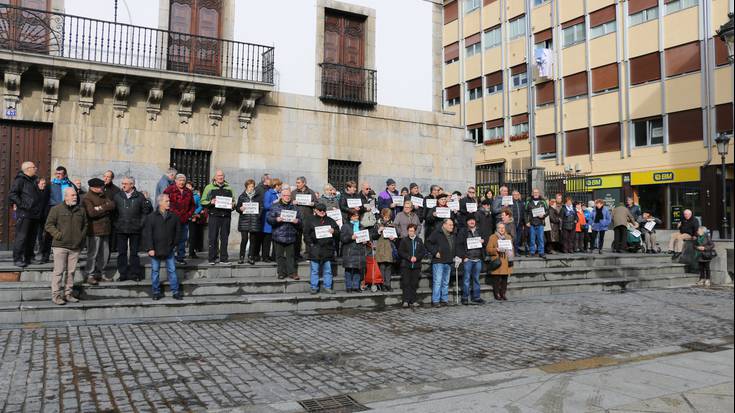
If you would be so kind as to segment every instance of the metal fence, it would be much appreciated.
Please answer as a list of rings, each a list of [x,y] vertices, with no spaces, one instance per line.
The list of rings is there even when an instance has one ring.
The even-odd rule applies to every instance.
[[[39,54],[98,63],[148,69],[200,74],[270,84],[274,81],[274,47],[202,36],[99,20],[60,13],[12,6],[7,4],[0,4],[0,49]]]
[[[359,106],[373,106],[377,104],[377,73],[375,70],[330,63],[321,63],[322,74],[321,78],[322,82],[322,87],[320,99]]]
[[[529,197],[533,189],[530,170],[517,170],[505,168],[505,164],[476,165],[476,186],[478,193],[483,197],[488,190],[493,190],[494,195],[497,195],[500,187],[507,186],[510,192],[517,190],[523,198]],[[552,172],[544,172],[544,185],[541,189],[545,197],[552,197],[559,192],[564,197],[569,196],[576,201],[581,201],[585,202],[592,199],[592,191],[587,188],[584,175]]]

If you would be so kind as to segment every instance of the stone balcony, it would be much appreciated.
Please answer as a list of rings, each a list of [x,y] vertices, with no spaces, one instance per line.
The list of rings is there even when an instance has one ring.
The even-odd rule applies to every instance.
[[[54,12],[23,8],[0,4],[0,66],[4,73],[4,87],[5,115],[14,111],[21,98],[21,75],[32,67],[43,76],[43,102],[45,111],[53,112],[59,98],[59,82],[66,76],[79,80],[79,106],[85,114],[94,106],[94,91],[99,82],[112,85],[114,99],[112,104],[118,117],[124,116],[131,87],[144,87],[147,91],[146,109],[150,119],[155,120],[160,111],[164,91],[178,94],[180,122],[187,123],[196,97],[206,97],[209,103],[210,118],[215,126],[221,119],[225,101],[238,102],[240,106],[240,126],[246,128],[252,115],[256,100],[274,89],[274,47],[222,39],[198,36],[158,29],[100,20]]]

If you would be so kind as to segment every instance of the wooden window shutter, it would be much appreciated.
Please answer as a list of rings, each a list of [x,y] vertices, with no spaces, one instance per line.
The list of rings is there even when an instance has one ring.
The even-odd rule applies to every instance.
[[[693,42],[673,47],[665,50],[666,76],[668,77],[691,72],[699,71],[701,66],[700,57],[700,45],[698,41]]]
[[[590,14],[590,27],[595,27],[605,23],[611,22],[616,20],[616,5],[614,4],[609,6],[595,11]]]
[[[472,79],[467,82],[467,89],[469,90],[482,87],[482,79],[483,78],[479,77],[478,78]]]
[[[544,41],[546,41],[552,39],[553,35],[552,29],[547,29],[540,32],[534,34],[534,42],[537,43]]]
[[[650,81],[661,79],[660,66],[660,59],[659,52],[652,53],[640,56],[630,59],[630,81],[632,85],[644,83]]]
[[[556,153],[556,134],[546,134],[548,135],[543,135],[536,137],[537,145],[537,154],[543,154]]]
[[[589,132],[587,128],[580,129],[566,132],[566,138],[567,156],[572,156],[585,155],[589,154]]]
[[[448,62],[453,60],[459,58],[459,42],[455,42],[446,46],[444,49],[444,56],[445,62]]]
[[[587,86],[587,71],[582,72],[564,77],[564,97],[566,98],[584,95],[588,93]]]
[[[718,133],[727,132],[733,132],[733,103],[728,103],[726,104],[720,104],[715,107],[716,119],[716,130]]]
[[[499,127],[504,125],[504,120],[501,118],[493,120],[487,121],[486,122],[486,128],[490,129],[491,128]]]
[[[528,123],[528,115],[529,114],[525,113],[521,114],[513,116],[512,115],[511,122],[512,125],[516,125],[524,123]]]
[[[580,16],[580,17],[570,20],[566,22],[562,23],[562,29],[565,29],[572,26],[582,23],[584,23],[585,19],[584,16]]]
[[[445,25],[449,23],[458,19],[458,5],[459,1],[457,0],[444,5],[444,23]]]
[[[468,47],[481,42],[481,33],[477,33],[472,35],[465,38],[465,47]]]
[[[497,85],[502,84],[502,71],[498,71],[486,75],[486,86],[489,87]]]
[[[514,75],[522,73],[527,71],[527,65],[525,64],[521,64],[511,67],[511,74]]]
[[[658,5],[658,0],[629,0],[628,5],[628,11],[629,15],[631,15],[641,11],[654,7]]]
[[[703,116],[701,107],[688,110],[670,113],[668,114],[669,129],[668,127],[669,143],[671,144],[694,141],[703,141]]]
[[[537,105],[542,105],[554,102],[555,98],[555,92],[554,81],[548,81],[536,85],[536,95]]]
[[[611,124],[596,126],[594,128],[595,153],[602,153],[607,152],[620,151],[620,123],[611,123]]]
[[[454,99],[460,97],[460,87],[459,85],[455,85],[445,89],[446,99],[449,100]]]
[[[618,63],[613,63],[611,64],[591,69],[591,74],[592,92],[595,93],[611,89],[618,88]]]

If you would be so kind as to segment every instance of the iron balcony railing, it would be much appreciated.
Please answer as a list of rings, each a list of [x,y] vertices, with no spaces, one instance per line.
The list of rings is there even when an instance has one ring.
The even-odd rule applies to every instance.
[[[349,105],[360,106],[373,106],[377,104],[377,71],[369,69],[354,67],[331,63],[321,63],[320,65],[322,72],[321,94],[320,99]]]
[[[111,22],[59,13],[0,4],[0,49],[32,53],[105,64],[147,69],[207,75],[237,80],[257,82],[272,85],[274,81],[274,51],[273,47],[131,25]]]

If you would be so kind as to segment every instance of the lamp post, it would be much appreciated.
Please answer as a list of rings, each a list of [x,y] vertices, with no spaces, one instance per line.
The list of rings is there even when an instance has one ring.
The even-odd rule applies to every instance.
[[[720,238],[724,239],[729,238],[727,211],[727,196],[726,173],[726,158],[729,149],[730,135],[722,133],[716,137],[715,141],[719,155],[721,156],[722,180],[722,221]]]
[[[733,13],[728,13],[729,20],[722,25],[720,27],[716,32],[719,37],[725,42],[728,52],[728,57],[731,63],[733,61],[733,54],[734,56],[733,47],[733,39],[734,35],[733,20]]]

